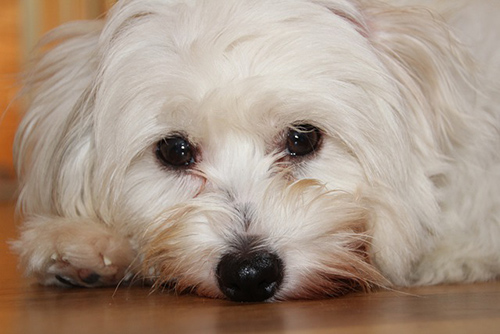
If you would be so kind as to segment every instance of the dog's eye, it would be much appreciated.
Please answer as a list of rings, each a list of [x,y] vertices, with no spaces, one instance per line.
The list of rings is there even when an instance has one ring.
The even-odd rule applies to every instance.
[[[174,136],[165,138],[158,142],[156,150],[156,155],[159,161],[163,164],[167,166],[180,167],[186,167],[190,165],[195,162],[194,150],[190,142],[185,138],[181,136]]]
[[[314,152],[318,148],[320,141],[321,137],[321,133],[319,129],[312,125],[308,124],[304,124],[295,126],[289,130],[287,137],[286,147],[288,151],[290,156],[304,156]]]

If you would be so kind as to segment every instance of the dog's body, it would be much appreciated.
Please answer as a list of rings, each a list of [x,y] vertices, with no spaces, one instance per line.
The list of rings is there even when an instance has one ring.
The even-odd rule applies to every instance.
[[[26,82],[30,105],[17,137],[16,154],[21,185],[20,202],[25,222],[21,237],[14,245],[26,270],[44,284],[95,286],[114,284],[133,275],[207,296],[251,301],[338,295],[357,288],[368,290],[373,286],[400,286],[490,280],[500,275],[500,42],[499,3],[490,1],[247,0],[148,0],[119,2],[103,22],[82,22],[53,31],[51,41],[59,42],[38,61]]]

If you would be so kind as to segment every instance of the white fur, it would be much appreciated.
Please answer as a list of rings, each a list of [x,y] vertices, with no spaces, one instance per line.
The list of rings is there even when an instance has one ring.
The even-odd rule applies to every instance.
[[[275,299],[304,298],[337,294],[339,277],[353,281],[363,288],[493,280],[500,274],[500,206],[499,129],[500,25],[497,15],[500,5],[495,1],[248,0],[126,0],[119,2],[102,22],[81,22],[65,25],[48,35],[45,43],[55,45],[37,60],[25,83],[30,105],[16,138],[16,162],[22,187],[19,202],[25,221],[21,237],[14,245],[25,268],[43,284],[60,284],[55,274],[80,284],[83,272],[93,271],[103,277],[101,284],[114,284],[131,273],[152,280],[154,285],[176,280],[178,290],[191,289],[201,295],[222,297],[214,271],[219,260],[238,237],[256,236],[284,260],[285,279]],[[153,150],[159,139],[181,131],[200,149],[198,163],[187,171],[174,171],[159,165]],[[300,162],[288,160],[284,151],[284,135],[288,127],[301,122],[316,125],[324,132],[320,151]]]

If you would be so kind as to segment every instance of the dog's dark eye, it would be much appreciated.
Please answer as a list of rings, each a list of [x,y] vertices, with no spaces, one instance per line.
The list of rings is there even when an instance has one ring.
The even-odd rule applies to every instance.
[[[181,136],[173,136],[163,139],[158,142],[156,150],[156,155],[159,161],[163,164],[167,166],[180,167],[186,167],[190,165],[195,162],[194,150],[190,142],[185,138]]]
[[[308,124],[304,124],[295,126],[289,130],[287,137],[286,147],[288,151],[290,156],[304,156],[314,152],[318,148],[320,141],[321,137],[321,133],[319,129],[312,125]]]

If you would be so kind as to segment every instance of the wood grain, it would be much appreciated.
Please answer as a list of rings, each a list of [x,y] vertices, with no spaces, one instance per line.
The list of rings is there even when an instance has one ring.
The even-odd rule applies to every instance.
[[[6,241],[15,237],[14,204],[0,204],[0,263],[2,270],[0,276],[0,333],[133,333],[137,334],[162,333],[330,333],[334,332],[355,333],[500,333],[500,282],[415,288],[396,291],[382,291],[370,294],[353,294],[342,298],[311,301],[295,301],[272,304],[241,304],[220,300],[212,300],[189,295],[177,296],[165,291],[151,294],[149,288],[140,286],[99,289],[63,289],[42,287],[22,277],[16,268],[16,257],[9,252]]]

